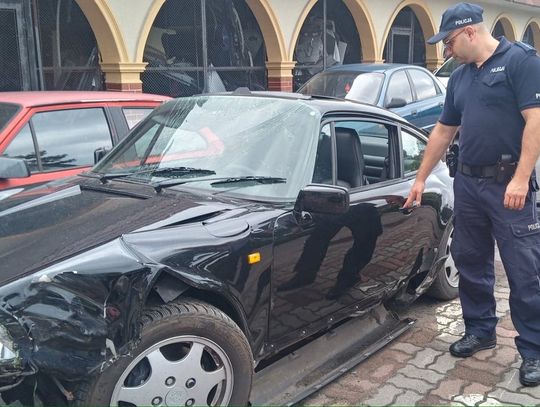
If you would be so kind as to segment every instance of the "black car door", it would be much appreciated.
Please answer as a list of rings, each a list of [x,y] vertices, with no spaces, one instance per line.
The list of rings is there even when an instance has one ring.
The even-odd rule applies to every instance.
[[[312,183],[340,185],[350,190],[350,210],[341,215],[289,212],[278,219],[275,230],[275,259],[272,281],[273,297],[270,322],[270,343],[293,340],[299,333],[306,335],[334,322],[355,310],[362,310],[381,301],[386,292],[396,289],[417,266],[414,242],[418,218],[413,211],[405,211],[401,209],[411,184],[401,178],[399,130],[395,124],[380,120],[352,118],[327,121],[321,129]]]

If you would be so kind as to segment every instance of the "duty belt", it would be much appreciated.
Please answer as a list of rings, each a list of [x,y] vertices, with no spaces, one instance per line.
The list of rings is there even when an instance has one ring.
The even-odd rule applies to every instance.
[[[499,165],[498,164],[487,166],[470,166],[459,162],[457,167],[458,171],[459,171],[465,175],[473,177],[482,178],[494,178],[497,174]]]

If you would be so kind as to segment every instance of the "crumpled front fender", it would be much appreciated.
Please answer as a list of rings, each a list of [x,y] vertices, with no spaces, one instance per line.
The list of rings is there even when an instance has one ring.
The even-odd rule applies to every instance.
[[[6,329],[18,350],[21,364],[66,380],[84,376],[103,369],[118,357],[127,353],[140,334],[139,318],[148,288],[148,283],[158,271],[157,267],[144,264],[128,249],[121,239],[116,240],[0,288],[0,325]]]

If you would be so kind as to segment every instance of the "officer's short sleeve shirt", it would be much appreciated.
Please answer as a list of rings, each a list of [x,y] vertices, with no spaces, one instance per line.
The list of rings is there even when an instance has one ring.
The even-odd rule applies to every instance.
[[[443,125],[460,126],[460,161],[473,166],[491,165],[496,163],[503,154],[511,154],[514,160],[519,160],[523,131],[525,123],[521,111],[529,108],[540,107],[540,59],[533,48],[521,43],[512,44],[501,36],[499,45],[492,56],[479,68],[474,63],[460,66],[451,76],[448,84],[445,105],[439,120]]]

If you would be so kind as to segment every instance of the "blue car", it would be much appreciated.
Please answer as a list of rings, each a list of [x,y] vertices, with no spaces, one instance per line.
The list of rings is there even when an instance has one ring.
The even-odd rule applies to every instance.
[[[303,94],[325,96],[350,99],[387,108],[393,111],[415,125],[429,132],[435,125],[443,108],[446,88],[434,75],[424,68],[412,65],[394,64],[350,64],[335,66],[317,74],[301,87],[298,92]]]

